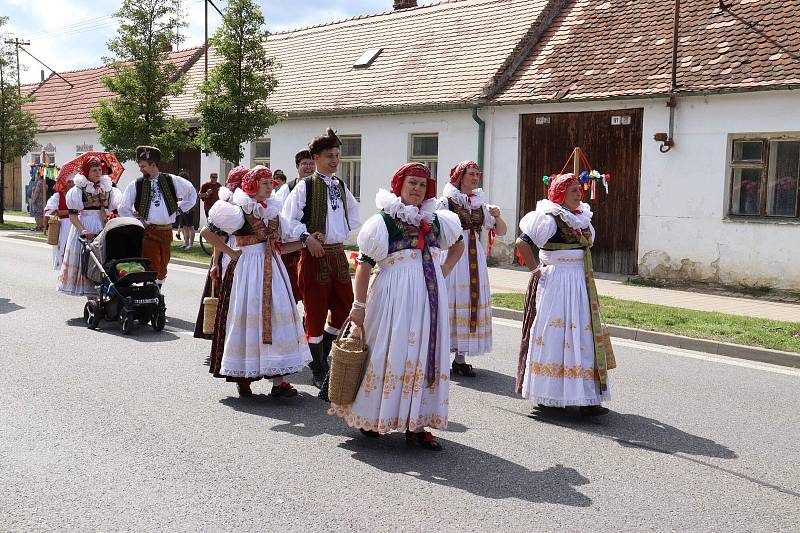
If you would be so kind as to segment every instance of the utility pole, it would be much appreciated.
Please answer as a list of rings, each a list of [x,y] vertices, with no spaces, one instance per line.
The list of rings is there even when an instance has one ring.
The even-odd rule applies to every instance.
[[[30,40],[22,40],[16,37],[16,38],[4,40],[5,44],[11,44],[15,45],[16,64],[17,74],[18,96],[21,96],[20,66],[19,59],[19,50],[20,46],[25,46],[30,45]]]

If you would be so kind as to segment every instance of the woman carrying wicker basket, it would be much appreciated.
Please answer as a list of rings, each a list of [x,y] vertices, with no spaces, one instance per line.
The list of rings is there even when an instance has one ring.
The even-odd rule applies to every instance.
[[[232,204],[219,199],[209,211],[208,222],[201,235],[231,258],[222,283],[212,342],[210,372],[215,376],[236,383],[241,397],[252,397],[250,382],[264,378],[272,379],[271,397],[278,398],[296,397],[297,392],[283,377],[304,370],[311,356],[292,293],[289,278],[279,255],[281,251],[280,200],[272,196],[273,187],[272,174],[268,168],[258,165],[249,171],[234,194]],[[236,248],[232,248],[226,241],[228,235],[234,236]],[[300,246],[299,242],[282,248],[287,252]]]
[[[369,353],[364,376],[353,403],[345,406],[332,403],[329,414],[343,418],[348,425],[371,437],[397,430],[406,430],[406,444],[430,450],[440,450],[441,446],[425,428],[446,429],[449,397],[449,354],[450,340],[446,276],[457,262],[464,248],[460,222],[456,214],[446,210],[436,211],[435,184],[427,167],[419,163],[410,163],[397,170],[392,179],[390,191],[380,190],[375,202],[381,212],[365,222],[357,238],[360,252],[355,279],[355,301],[349,318],[357,326],[363,326]],[[367,295],[371,269],[377,265],[380,269]],[[448,249],[447,259],[440,264],[438,257],[439,249]]]

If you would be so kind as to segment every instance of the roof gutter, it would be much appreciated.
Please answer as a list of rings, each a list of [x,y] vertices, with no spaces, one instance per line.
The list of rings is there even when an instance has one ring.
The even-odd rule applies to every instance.
[[[443,104],[434,104],[414,106],[390,106],[327,110],[308,111],[298,112],[284,112],[287,119],[324,118],[356,116],[371,115],[400,114],[404,114],[424,112],[429,113],[453,111],[467,111],[473,108],[476,104],[467,102],[459,102],[461,103]]]
[[[485,141],[485,122],[478,114],[478,110],[483,106],[477,105],[472,108],[472,118],[478,125],[478,145],[477,162],[480,169],[484,169]]]

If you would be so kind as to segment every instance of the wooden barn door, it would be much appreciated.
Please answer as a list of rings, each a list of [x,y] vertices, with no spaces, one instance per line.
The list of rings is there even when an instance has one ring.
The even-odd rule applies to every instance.
[[[188,149],[184,150],[178,150],[172,160],[163,162],[159,166],[162,171],[177,175],[179,171],[183,170],[188,173],[189,179],[198,191],[200,186],[201,178],[200,174],[201,170],[201,151],[198,149]],[[199,205],[201,202],[199,199],[193,211],[195,227],[199,227],[200,217],[200,212]]]
[[[537,201],[547,196],[542,176],[559,172],[575,146],[583,148],[595,169],[611,174],[609,195],[599,186],[596,201],[585,200],[591,205],[594,214],[593,221],[597,235],[592,252],[595,270],[599,272],[634,275],[637,271],[637,254],[643,109],[628,109],[613,111],[569,113],[533,114],[521,116],[521,189],[519,217],[534,209]]]

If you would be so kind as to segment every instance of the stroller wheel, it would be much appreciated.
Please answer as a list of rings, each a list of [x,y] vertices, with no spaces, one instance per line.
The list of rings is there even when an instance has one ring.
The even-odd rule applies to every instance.
[[[84,319],[86,324],[89,329],[96,329],[100,322],[101,318],[98,306],[95,300],[87,301],[84,307]]]
[[[161,308],[156,308],[152,314],[151,321],[151,325],[154,331],[159,332],[165,327],[166,319],[165,313],[165,309]]]
[[[126,310],[123,310],[120,314],[121,327],[123,334],[129,334],[132,330],[134,323],[134,315]]]

